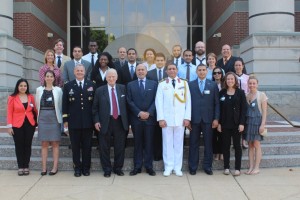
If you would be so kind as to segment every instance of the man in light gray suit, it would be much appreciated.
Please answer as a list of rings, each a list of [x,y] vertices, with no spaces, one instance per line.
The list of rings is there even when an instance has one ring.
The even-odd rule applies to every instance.
[[[190,82],[189,85],[191,95],[192,107],[191,121],[190,134],[189,147],[190,145],[189,154],[189,170],[191,175],[195,175],[198,167],[199,161],[199,143],[201,131],[203,133],[204,143],[204,153],[203,168],[205,173],[209,175],[213,175],[212,168],[213,155],[212,146],[212,140],[213,128],[217,128],[220,114],[219,95],[219,91],[218,87],[216,83],[206,78],[207,70],[206,66],[202,64],[196,67],[198,78],[195,80]]]
[[[87,61],[82,59],[83,54],[82,49],[81,47],[77,46],[76,45],[73,49],[73,55],[74,59],[66,62],[64,65],[63,72],[63,79],[64,83],[66,83],[70,81],[75,80],[74,71],[75,66],[79,64],[82,64],[85,68],[86,73],[85,78],[88,78],[86,79],[90,80],[91,70],[92,70],[91,63]]]
[[[128,123],[127,112],[126,103],[127,105],[126,96],[126,90],[125,86],[120,84],[116,84],[117,79],[118,75],[115,69],[112,68],[107,70],[106,75],[106,79],[108,84],[100,87],[96,90],[94,99],[93,104],[93,117],[95,128],[98,132],[99,130],[100,158],[101,163],[104,173],[104,177],[110,177],[112,171],[119,176],[124,176],[122,169],[124,163],[125,149],[126,132],[128,131]],[[110,143],[112,136],[114,143],[114,165],[112,169],[110,158]]]

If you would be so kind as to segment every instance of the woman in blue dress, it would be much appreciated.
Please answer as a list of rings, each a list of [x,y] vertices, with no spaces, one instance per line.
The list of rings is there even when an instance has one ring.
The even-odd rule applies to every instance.
[[[264,132],[265,127],[267,112],[267,99],[266,94],[257,90],[258,86],[258,79],[254,76],[250,76],[248,82],[249,92],[246,97],[248,107],[246,117],[246,139],[248,142],[249,148],[248,152],[249,156],[249,170],[245,173],[249,175],[254,175],[259,173],[259,167],[262,156],[260,141],[263,140],[263,136],[260,134]]]

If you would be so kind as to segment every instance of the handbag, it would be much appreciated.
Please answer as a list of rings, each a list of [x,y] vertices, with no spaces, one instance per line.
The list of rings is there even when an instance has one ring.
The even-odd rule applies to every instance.
[[[267,137],[267,129],[266,127],[262,133],[259,134],[262,135],[260,136]]]

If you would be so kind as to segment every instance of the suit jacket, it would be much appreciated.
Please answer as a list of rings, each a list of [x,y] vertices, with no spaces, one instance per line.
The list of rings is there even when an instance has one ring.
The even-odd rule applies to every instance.
[[[201,122],[203,120],[204,123],[212,123],[213,120],[219,120],[220,112],[219,95],[219,91],[218,87],[216,83],[210,80],[206,79],[205,82],[204,90],[203,94],[201,94],[198,82],[198,78],[196,80],[189,82],[190,91],[191,95],[192,109],[191,120],[192,124],[197,124]]]
[[[238,88],[237,88],[234,95],[233,96],[233,102],[234,100],[233,106],[234,104],[233,108],[232,112],[233,112],[234,121],[233,122],[235,126],[241,125],[245,125],[246,119],[247,108],[247,104],[245,95],[244,91]],[[226,89],[222,89],[219,94],[220,100],[220,119],[219,121],[221,125],[223,125],[223,121],[227,116],[228,115],[225,110],[224,100],[225,102],[227,99],[225,97],[227,93],[227,91]]]
[[[217,63],[217,66],[222,68],[225,72],[225,74],[228,72],[234,72],[235,74],[235,70],[234,66],[235,60],[238,58],[234,56],[231,56],[229,60],[227,61],[226,65],[224,65],[223,58],[219,59]]]
[[[66,62],[71,60],[71,58],[69,56],[65,55],[61,55],[62,57],[60,69],[62,75],[64,67],[64,66]],[[56,64],[57,66],[57,63]]]
[[[117,83],[125,85],[130,82],[134,80],[137,80],[137,76],[135,72],[133,78],[131,78],[131,76],[128,65],[129,64],[125,65],[117,70],[118,76],[118,78]],[[137,67],[139,63],[136,63],[136,65]]]
[[[107,84],[107,81],[105,77],[103,81],[100,73],[98,69],[97,73],[93,74],[91,74],[91,82],[92,80],[95,84],[95,87],[98,88],[102,86]]]
[[[68,127],[72,129],[79,129],[90,128],[94,127],[92,117],[92,107],[95,89],[95,86],[93,82],[86,79],[85,78],[84,83],[82,90],[77,84],[76,80],[71,81],[64,85],[63,92],[63,103],[62,107],[63,115],[63,122],[68,122]]]
[[[157,68],[149,71],[148,70],[147,77],[148,79],[153,80],[158,82],[159,81],[161,80],[158,80],[157,72],[158,68]],[[168,76],[166,72],[166,68],[165,66],[162,74],[162,79],[167,77]]]
[[[166,65],[167,66],[171,64],[177,64],[175,63],[174,62],[174,57],[172,56],[170,60],[167,60]],[[181,56],[180,59],[181,57],[181,62],[178,63],[178,66],[184,63],[184,60]]]
[[[189,88],[188,84],[185,80],[175,77],[176,82],[175,84],[175,88],[173,88],[172,83],[172,79],[169,77],[160,82],[157,90],[155,103],[156,107],[157,117],[157,121],[165,120],[168,126],[183,126],[183,119],[191,120],[191,100]]]
[[[114,64],[116,70],[118,70],[122,67],[119,59],[115,61]],[[124,66],[128,66],[128,61],[126,60],[125,59]]]
[[[142,122],[138,116],[138,114],[142,111],[149,112],[150,116],[146,122],[146,124],[150,125],[154,125],[157,124],[156,119],[155,99],[157,87],[157,82],[152,80],[146,79],[145,84],[145,90],[143,94],[141,92],[140,88],[140,84],[138,80],[133,81],[127,84],[127,100],[130,112],[130,124],[141,124]]]
[[[108,130],[109,123],[111,115],[110,97],[109,96],[108,87],[109,86],[105,85],[97,89],[95,93],[95,98],[93,104],[93,119],[94,123],[100,122],[101,126],[100,130],[100,134],[106,134]],[[120,115],[122,122],[124,130],[128,131],[128,120],[127,116],[126,97],[126,89],[124,85],[116,84],[117,98],[118,103],[120,112]]]
[[[54,100],[55,110],[58,123],[62,123],[62,94],[63,96],[62,90],[61,88],[54,86],[52,89]],[[40,112],[40,106],[41,98],[43,94],[43,92],[45,88],[44,86],[41,86],[36,89],[35,103],[36,101],[36,107],[38,111],[39,114]],[[37,119],[39,119],[39,115],[38,113]]]
[[[35,105],[35,101],[33,95],[29,94],[28,97],[28,105],[26,109],[24,107],[18,95],[14,96],[10,96],[8,97],[7,114],[7,124],[10,128],[11,126],[13,127],[20,128],[23,124],[26,116],[32,126],[36,125],[35,124],[35,120],[34,118],[33,109],[37,114],[37,110]]]
[[[75,64],[74,60],[70,60],[65,63],[63,70],[63,79],[64,83],[75,80],[74,69],[75,68]],[[91,69],[92,71],[91,63],[85,60],[81,59],[81,64],[84,65],[85,69],[85,78],[89,80],[90,80]]]

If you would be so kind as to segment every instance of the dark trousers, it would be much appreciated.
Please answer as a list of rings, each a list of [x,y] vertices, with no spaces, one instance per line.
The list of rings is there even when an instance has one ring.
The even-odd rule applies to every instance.
[[[88,128],[84,129],[70,129],[70,131],[69,131],[72,149],[72,153],[74,168],[75,171],[79,171],[82,170],[83,172],[88,171],[90,170],[91,162],[91,151],[92,139],[93,129],[91,128]],[[81,163],[80,158],[81,157],[82,157],[82,161]],[[82,152],[82,156],[81,155]]]
[[[238,128],[230,129],[223,128],[222,131],[223,150],[224,162],[224,169],[230,169],[230,155],[231,137],[232,139],[235,152],[235,168],[236,170],[240,170],[241,169],[241,165],[242,151],[240,142],[241,140],[241,133],[238,132]]]
[[[31,154],[32,141],[35,129],[35,127],[31,125],[27,119],[26,117],[25,120],[23,124],[20,128],[13,127],[14,134],[13,137],[15,145],[15,151],[17,159],[18,167],[20,169],[25,168],[29,168],[29,165]]]
[[[217,129],[213,129],[213,153],[216,154],[222,154],[222,133],[218,132]]]
[[[147,125],[144,121],[140,124],[136,125],[132,125],[132,128],[134,136],[134,168],[137,169],[141,169],[143,164],[143,157],[144,159],[144,165],[146,169],[152,169],[153,167],[153,137],[155,129],[155,125]]]
[[[198,167],[199,159],[199,154],[200,136],[201,132],[203,133],[204,145],[204,152],[203,169],[208,170],[212,168],[213,153],[212,150],[212,124],[210,123],[205,123],[202,121],[198,124],[192,124],[192,130],[190,134],[189,145],[190,145],[189,152],[189,170],[192,171],[196,171]]]
[[[160,125],[155,125],[155,128],[153,138],[153,156],[154,160],[161,160],[162,158],[162,128],[158,126]]]
[[[114,150],[114,165],[113,169],[114,171],[121,170],[124,164],[125,148],[126,132],[123,127],[121,118],[115,119],[114,120],[111,116],[109,124],[107,133],[100,133],[99,136],[99,142],[100,146],[99,151],[101,164],[104,172],[111,172],[112,168],[110,158],[110,145],[111,139],[113,136]]]

